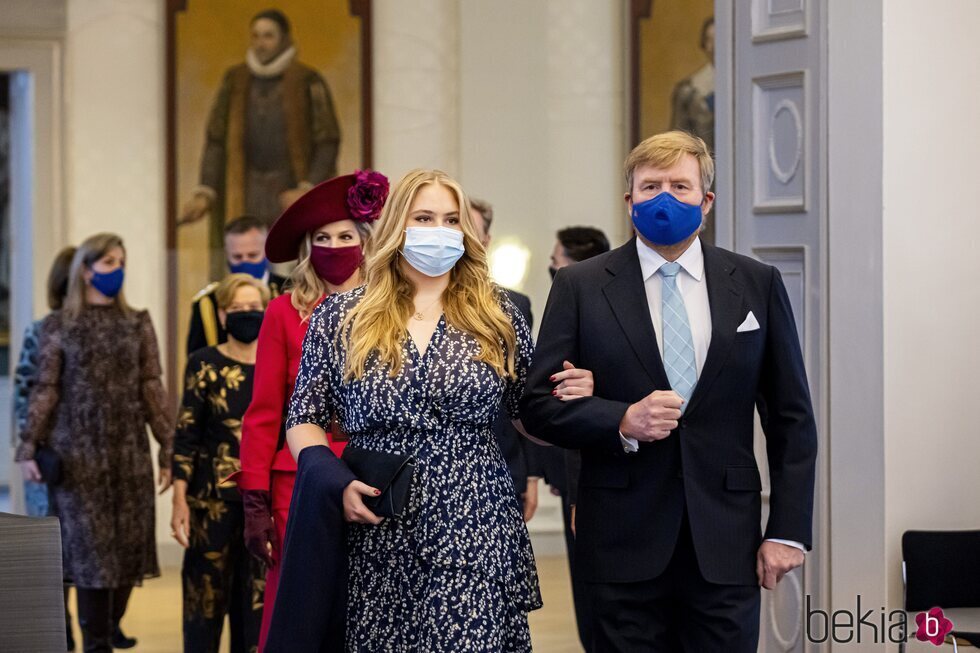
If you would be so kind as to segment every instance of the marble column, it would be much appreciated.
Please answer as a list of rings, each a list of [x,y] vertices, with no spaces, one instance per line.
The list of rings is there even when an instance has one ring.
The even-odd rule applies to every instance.
[[[621,172],[626,149],[625,81],[626,49],[623,3],[586,0],[546,0],[547,13],[545,38],[547,46],[546,95],[549,164],[547,174],[548,219],[556,228],[568,225],[569,220],[603,229],[615,247],[629,233],[622,198],[625,187]]]
[[[439,168],[456,175],[459,159],[459,122],[458,113],[459,9],[457,0],[377,0],[372,4],[374,27],[374,50],[373,57],[375,102],[374,111],[375,167],[391,177],[394,182],[410,169],[421,167]]]

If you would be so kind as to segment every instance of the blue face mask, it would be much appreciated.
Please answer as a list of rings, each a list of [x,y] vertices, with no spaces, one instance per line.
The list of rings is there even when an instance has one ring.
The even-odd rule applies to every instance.
[[[445,227],[408,227],[406,231],[405,244],[402,253],[408,263],[418,271],[430,277],[439,277],[450,271],[465,252],[463,243],[464,237],[461,231]]]
[[[649,200],[633,204],[632,215],[633,223],[639,233],[648,241],[657,245],[672,245],[685,240],[701,227],[703,218],[700,204],[692,205],[682,202],[667,192],[662,192]]]
[[[113,298],[119,293],[122,287],[124,279],[124,268],[120,267],[109,273],[103,273],[92,270],[93,276],[91,280],[91,284],[95,289],[106,297]]]
[[[264,258],[258,262],[251,262],[245,261],[238,263],[229,263],[229,268],[232,273],[243,273],[248,274],[258,279],[262,279],[267,271],[268,265],[268,260]]]

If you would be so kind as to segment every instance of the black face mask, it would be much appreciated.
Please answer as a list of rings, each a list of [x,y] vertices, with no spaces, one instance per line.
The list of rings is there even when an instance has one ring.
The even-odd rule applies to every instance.
[[[548,269],[552,282],[555,278],[558,270],[556,268],[550,267]]]
[[[242,311],[227,313],[226,320],[226,329],[229,334],[238,341],[247,344],[251,343],[257,339],[263,319],[264,313],[261,311]]]

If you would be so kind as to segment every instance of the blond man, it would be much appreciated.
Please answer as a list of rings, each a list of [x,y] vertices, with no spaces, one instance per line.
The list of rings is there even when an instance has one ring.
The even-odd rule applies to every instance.
[[[778,270],[755,260],[702,243],[698,236],[715,197],[710,189],[715,167],[704,141],[682,131],[653,135],[635,148],[625,162],[626,205],[636,236],[620,248],[559,271],[552,286],[521,411],[528,432],[557,445],[583,450],[577,512],[576,571],[590,586],[595,613],[594,652],[647,651],[754,652],[758,646],[760,587],[772,590],[784,575],[801,564],[810,545],[817,436],[800,345],[790,303]],[[594,397],[566,403],[552,395],[554,372],[565,360],[594,372]],[[764,534],[761,530],[761,481],[753,450],[753,413],[757,407],[763,420],[771,481],[770,510]]]

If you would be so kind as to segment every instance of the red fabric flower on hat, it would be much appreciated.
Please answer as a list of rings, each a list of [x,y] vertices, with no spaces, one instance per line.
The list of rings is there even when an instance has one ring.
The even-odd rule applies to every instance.
[[[357,170],[355,174],[355,182],[347,191],[347,207],[352,219],[356,221],[369,223],[374,221],[379,217],[389,193],[389,183],[387,177],[378,172],[369,170]]]

